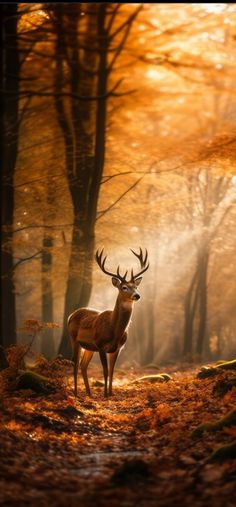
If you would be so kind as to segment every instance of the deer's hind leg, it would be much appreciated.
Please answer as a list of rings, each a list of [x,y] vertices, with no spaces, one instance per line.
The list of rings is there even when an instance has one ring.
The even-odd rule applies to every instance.
[[[113,376],[115,364],[119,354],[120,350],[117,350],[117,351],[113,353],[109,353],[108,355],[109,359],[109,386],[108,395],[111,396],[112,394],[112,388]]]
[[[87,370],[89,363],[93,357],[94,351],[86,350],[84,350],[80,365],[83,378],[86,390],[86,394],[91,397],[91,392],[90,388],[87,374]]]
[[[78,371],[79,363],[81,352],[81,347],[79,343],[80,342],[75,342],[73,349],[74,370],[74,393],[76,397],[77,395],[77,383]]]
[[[104,379],[105,383],[104,392],[104,396],[107,397],[108,395],[107,387],[108,375],[108,370],[107,357],[105,352],[101,350],[99,353],[103,368]]]

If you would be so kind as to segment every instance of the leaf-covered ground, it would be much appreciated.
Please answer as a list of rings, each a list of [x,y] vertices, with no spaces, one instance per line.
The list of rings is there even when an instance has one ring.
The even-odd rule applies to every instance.
[[[67,363],[60,365],[68,382],[51,394],[38,394],[28,390],[3,390],[1,398],[0,469],[0,504],[8,506],[97,506],[158,506],[162,507],[185,506],[235,507],[236,498],[236,459],[213,462],[210,458],[215,449],[236,439],[236,429],[234,425],[217,432],[204,432],[202,436],[193,438],[192,432],[198,425],[221,417],[236,406],[236,387],[222,394],[214,388],[219,381],[232,377],[232,372],[222,372],[216,377],[196,379],[197,369],[189,366],[182,372],[178,366],[163,370],[172,375],[172,381],[161,383],[152,383],[146,380],[136,383],[137,378],[157,371],[130,368],[115,371],[114,396],[104,400],[103,389],[97,380],[101,378],[101,369],[96,365],[90,367],[89,372],[93,394],[92,400],[85,396],[81,379],[79,399],[75,401],[72,391],[72,366]],[[50,375],[50,367],[42,372]]]

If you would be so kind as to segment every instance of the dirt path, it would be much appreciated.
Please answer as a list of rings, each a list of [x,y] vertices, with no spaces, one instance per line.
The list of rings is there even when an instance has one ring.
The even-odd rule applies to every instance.
[[[47,396],[32,395],[31,390],[3,394],[0,451],[0,505],[34,506],[125,506],[194,506],[234,507],[236,500],[236,465],[234,460],[218,463],[208,461],[212,451],[218,446],[235,439],[235,427],[215,433],[205,433],[203,437],[194,439],[190,433],[198,424],[220,417],[235,406],[236,393],[234,388],[223,397],[214,395],[212,390],[217,379],[197,380],[195,371],[172,373],[173,380],[162,384],[145,382],[138,384],[131,382],[140,375],[144,375],[145,371],[130,371],[128,378],[123,372],[117,372],[113,399],[103,399],[102,387],[95,386],[99,375],[95,364],[91,371],[93,390],[93,400],[81,394],[76,404],[72,395],[70,380],[66,389]]]

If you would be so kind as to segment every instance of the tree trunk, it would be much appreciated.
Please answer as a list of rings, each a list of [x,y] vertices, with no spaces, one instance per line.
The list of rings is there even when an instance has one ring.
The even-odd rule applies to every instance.
[[[1,136],[2,141],[1,194],[2,234],[1,265],[1,309],[2,313],[1,324],[1,344],[6,347],[16,342],[16,321],[15,292],[13,276],[14,272],[13,253],[13,233],[14,211],[14,174],[18,150],[18,112],[19,90],[19,58],[17,34],[17,4],[2,4],[0,8],[2,16],[1,31],[1,99],[2,103]]]
[[[52,255],[53,239],[51,235],[46,232],[46,229],[44,229],[43,243],[42,258],[42,322],[53,322],[53,299],[52,276]],[[55,354],[55,346],[53,336],[53,329],[49,329],[45,328],[42,333],[41,350],[44,356],[48,358],[52,358]]]
[[[70,347],[67,326],[67,320],[69,315],[74,309],[88,305],[92,287],[92,272],[94,249],[96,216],[99,193],[104,164],[105,143],[106,107],[106,98],[97,101],[96,107],[90,102],[77,101],[72,98],[71,105],[72,130],[66,119],[65,109],[61,106],[60,114],[62,119],[61,124],[64,133],[72,139],[72,145],[68,141],[67,156],[67,162],[73,166],[72,170],[67,171],[74,212],[74,220],[72,236],[71,252],[69,264],[64,313],[63,330],[59,352],[66,357],[70,356]],[[106,95],[107,81],[106,65],[107,59],[107,41],[105,29],[106,4],[97,5],[97,12],[90,13],[91,20],[88,24],[87,38],[91,40],[94,30],[97,30],[96,36],[98,45],[98,55],[99,63],[98,67],[96,92],[98,96]],[[73,57],[71,63],[71,90],[72,94],[79,93],[88,97],[94,93],[95,75],[86,75],[86,71],[81,70],[80,65],[79,48],[74,40]],[[94,72],[95,58],[88,52],[89,57],[90,71]],[[91,124],[96,114],[96,124],[95,141],[91,132]],[[72,34],[76,35],[75,22]],[[81,81],[77,81],[80,75]]]
[[[199,289],[198,276],[198,270],[196,270],[193,276],[188,290],[185,298],[184,311],[184,316],[185,320],[184,325],[184,337],[183,356],[189,359],[192,357],[193,347],[193,328],[196,311],[197,306]]]
[[[89,300],[92,287],[92,269],[94,245],[94,236],[88,237],[87,230],[82,236],[81,231],[81,227],[76,221],[73,226],[71,252],[68,271],[68,275],[66,291],[64,312],[63,331],[62,337],[59,349],[59,353],[66,357],[70,357],[71,353],[70,345],[67,327],[67,320],[69,315],[76,309],[80,307],[87,306]]]
[[[65,140],[67,178],[73,206],[74,220],[65,304],[63,331],[60,352],[65,355],[69,354],[69,339],[67,331],[67,317],[75,308],[88,305],[92,286],[92,271],[98,201],[101,182],[104,166],[107,105],[107,88],[108,76],[113,68],[112,64],[108,65],[108,53],[111,46],[114,55],[114,42],[110,31],[117,11],[108,8],[106,3],[99,4],[95,3],[92,11],[89,4],[83,4],[84,18],[81,18],[81,5],[74,4],[72,8],[66,4],[56,5],[56,59],[55,102],[59,121]],[[123,38],[117,45],[113,63],[120,54],[132,23],[138,12],[138,9],[125,25]],[[65,101],[61,95],[65,81],[69,83],[71,96],[69,101]],[[95,95],[99,98],[95,100],[85,100]],[[77,99],[76,95],[82,96],[86,99]],[[107,15],[111,20],[106,25]]]
[[[42,302],[42,322],[54,322],[53,313],[53,285],[52,281],[53,273],[52,275],[53,259],[53,238],[51,230],[46,227],[49,218],[53,219],[54,218],[56,202],[55,201],[55,195],[54,188],[50,181],[50,174],[48,173],[47,177],[46,200],[44,207],[44,218],[43,241],[41,269],[41,280]],[[42,331],[41,350],[45,357],[50,358],[54,357],[56,352],[54,340],[54,332],[53,328],[48,329],[46,328]]]
[[[201,358],[203,353],[204,343],[206,333],[207,313],[207,274],[209,257],[209,253],[205,250],[201,255],[199,261],[199,319],[199,323],[197,341],[196,351],[197,355]]]
[[[155,321],[155,317],[154,313],[155,311],[153,301],[149,301],[151,302],[147,302],[147,307],[144,309],[145,313],[145,321],[147,321],[147,334],[145,331],[146,337],[144,336],[142,339],[144,338],[144,343],[146,343],[145,353],[143,358],[142,361],[142,365],[147,365],[153,362],[155,357],[155,331],[154,327]]]

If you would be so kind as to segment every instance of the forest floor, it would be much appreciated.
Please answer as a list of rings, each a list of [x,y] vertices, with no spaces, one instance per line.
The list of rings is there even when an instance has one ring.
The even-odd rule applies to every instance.
[[[236,427],[232,426],[216,432],[205,432],[200,436],[194,438],[191,432],[201,423],[218,419],[236,406],[236,387],[221,395],[215,389],[216,383],[232,376],[232,372],[222,372],[214,378],[196,379],[197,368],[192,365],[166,367],[159,371],[135,368],[117,369],[115,373],[113,398],[104,399],[102,386],[96,381],[102,378],[100,367],[96,364],[88,368],[93,398],[86,398],[81,378],[79,382],[79,398],[75,401],[72,388],[72,364],[61,361],[60,367],[66,380],[62,387],[49,394],[38,394],[28,389],[4,391],[1,396],[0,467],[0,504],[4,506],[68,507],[93,506],[116,507],[120,506],[201,507],[210,505],[214,507],[236,507],[236,459],[213,461],[210,456],[216,448],[236,439]],[[162,383],[153,383],[147,380],[135,382],[138,377],[162,371],[169,373],[173,379]],[[53,369],[47,368],[40,371],[53,376]]]

